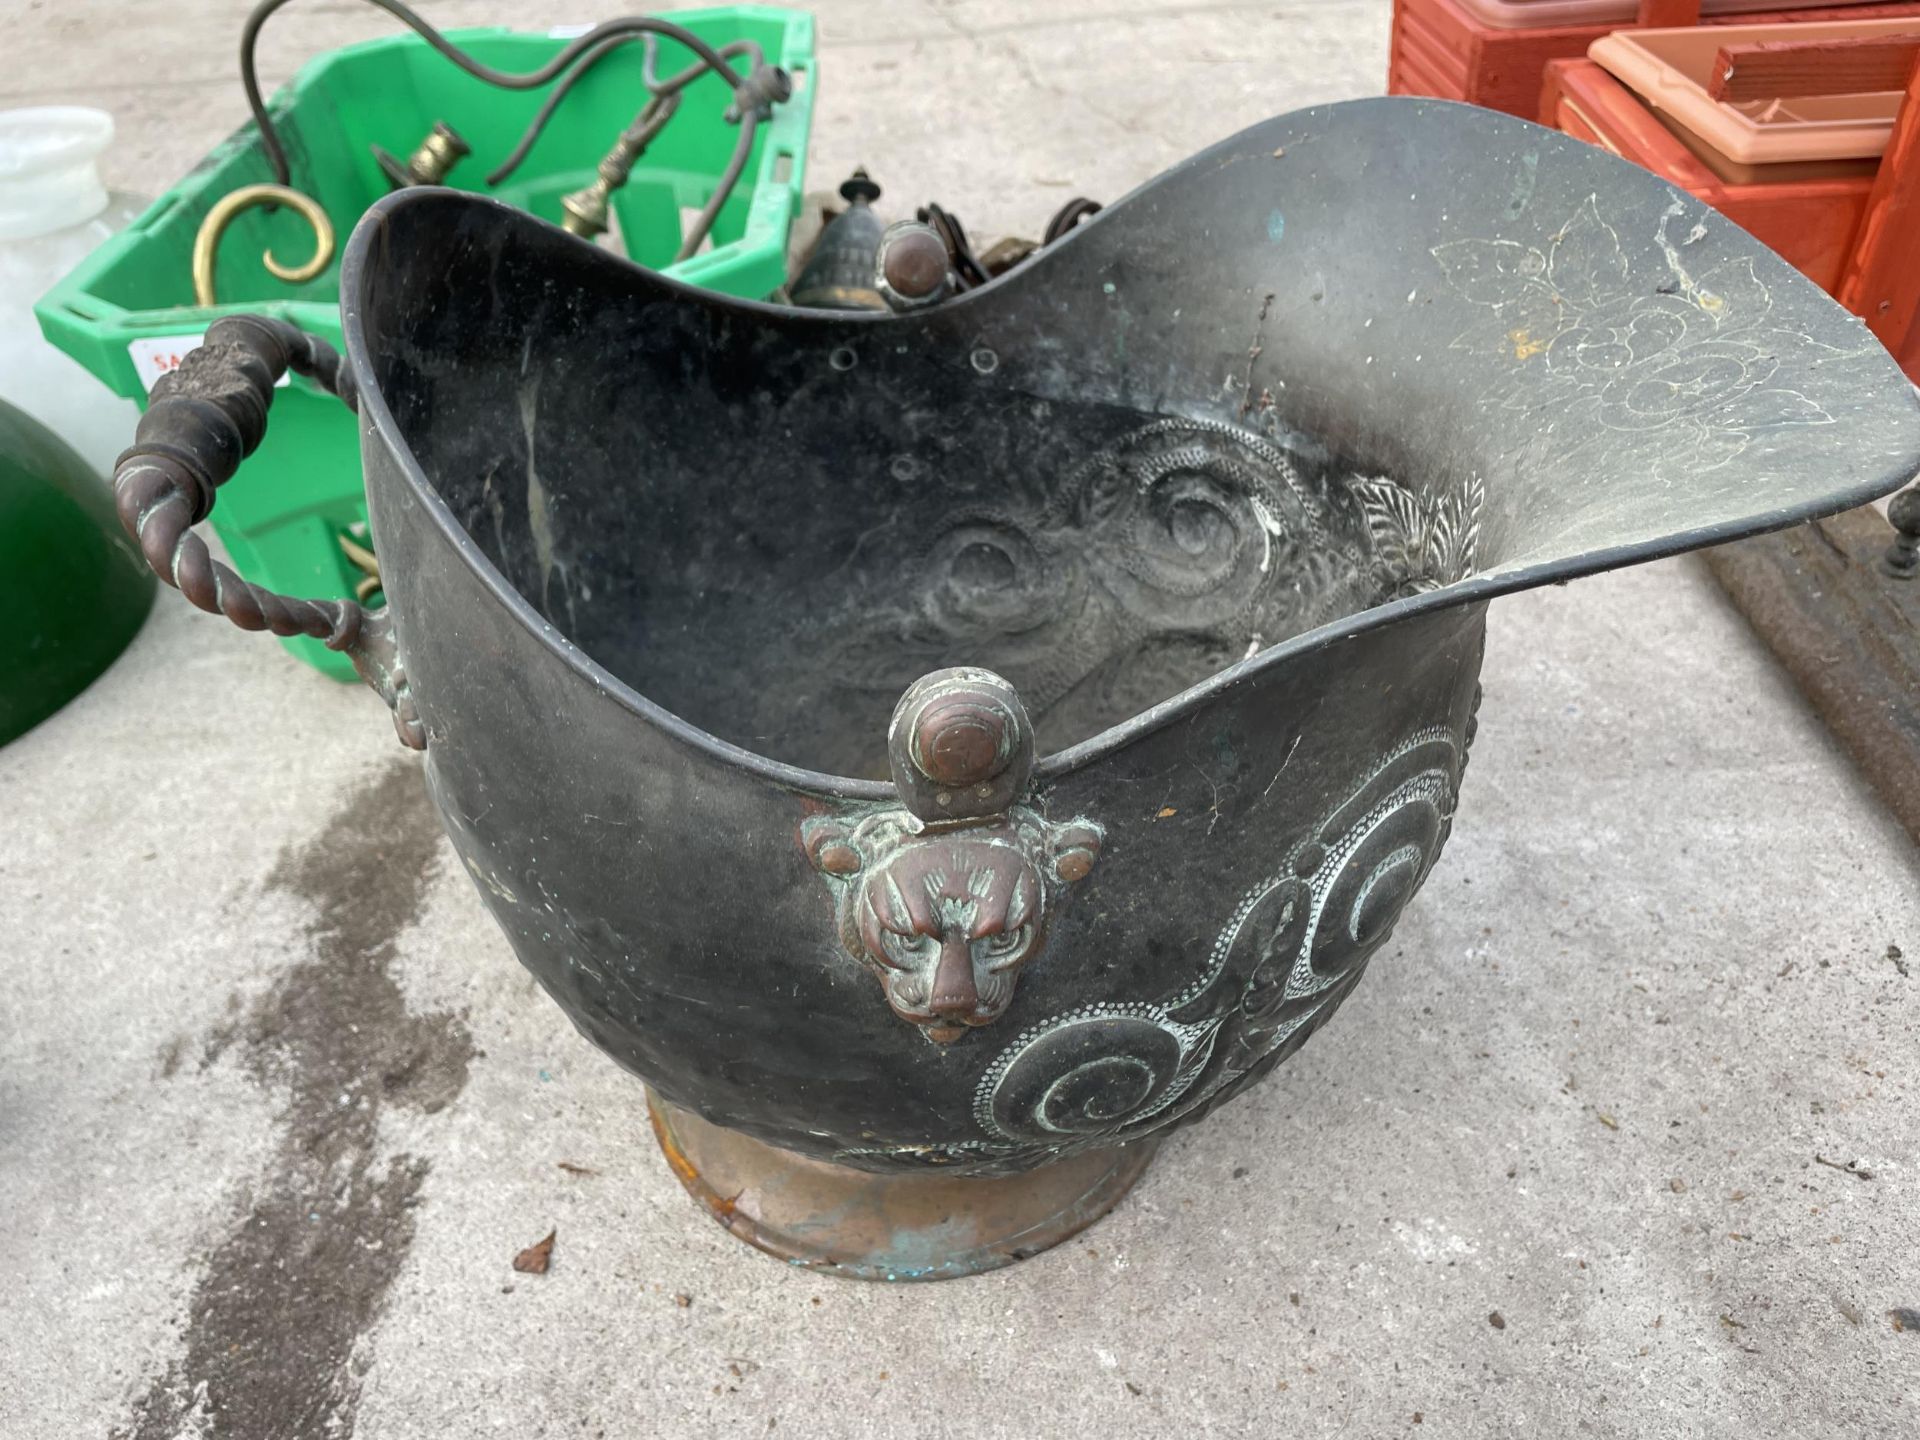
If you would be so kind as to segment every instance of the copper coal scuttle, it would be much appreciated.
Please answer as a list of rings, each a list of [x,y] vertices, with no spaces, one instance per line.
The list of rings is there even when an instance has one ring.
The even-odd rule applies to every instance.
[[[1507,116],[1429,101],[1369,100],[1303,111],[1252,128],[1169,171],[997,278],[939,304],[866,315],[743,302],[677,285],[498,203],[414,187],[378,203],[354,232],[342,273],[345,360],[276,320],[229,319],[162,385],[117,478],[123,513],[162,578],[247,627],[318,635],[353,657],[414,748],[454,846],[519,957],[591,1041],[647,1082],[658,1139],[686,1185],[741,1237],[796,1262],[869,1278],[939,1278],[992,1268],[1056,1244],[1116,1203],[1166,1134],[1241,1093],[1294,1051],[1340,1006],[1441,854],[1469,753],[1487,604],[1494,596],[1786,525],[1890,492],[1920,468],[1920,407],[1871,334],[1742,231],[1646,172]],[[263,431],[276,375],[290,367],[358,408],[384,608],[261,593],[215,563],[189,528]]]

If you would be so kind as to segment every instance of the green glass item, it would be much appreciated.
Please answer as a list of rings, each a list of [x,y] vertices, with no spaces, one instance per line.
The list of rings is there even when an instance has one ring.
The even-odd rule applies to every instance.
[[[137,633],[150,607],[156,584],[121,528],[107,487],[66,443],[26,414],[0,400],[0,745],[10,742],[65,705],[105,670]]]

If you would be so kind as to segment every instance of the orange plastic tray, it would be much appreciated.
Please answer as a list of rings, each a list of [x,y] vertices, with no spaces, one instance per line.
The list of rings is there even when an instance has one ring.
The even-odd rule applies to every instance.
[[[1840,40],[1920,34],[1920,18],[1891,18],[1850,22],[1747,25],[1706,28],[1623,30],[1601,38],[1590,47],[1589,57],[1701,142],[1731,162],[1745,166],[1876,158],[1885,150],[1903,93],[1818,95],[1732,104],[1714,100],[1708,93],[1717,54],[1722,46],[1787,40]]]
[[[1541,102],[1543,122],[1650,169],[1733,219],[1830,293],[1839,285],[1873,182],[1871,173],[1755,184],[1724,181],[1630,91],[1597,63],[1589,60],[1562,60],[1548,66]]]
[[[1505,29],[1524,29],[1566,26],[1621,26],[1633,24],[1638,11],[1637,0],[1461,0],[1466,11],[1490,27]],[[1703,0],[1701,11],[1704,18],[1719,15],[1751,16],[1755,12],[1769,9],[1764,0]],[[1871,4],[1874,0],[1828,0],[1831,7]]]

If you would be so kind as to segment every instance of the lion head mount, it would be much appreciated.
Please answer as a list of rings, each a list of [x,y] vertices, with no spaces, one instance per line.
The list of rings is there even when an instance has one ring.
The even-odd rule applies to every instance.
[[[804,822],[800,836],[808,857],[835,890],[842,945],[880,979],[891,1009],[940,1045],[999,1018],[1013,999],[1020,970],[1044,945],[1048,923],[1067,887],[1087,876],[1098,857],[1103,830],[1087,820],[1051,823],[1023,801],[1033,767],[1032,723],[1010,684],[988,670],[960,668],[932,672],[908,688],[895,710],[888,737],[889,759],[900,803],[852,820],[818,815]]]

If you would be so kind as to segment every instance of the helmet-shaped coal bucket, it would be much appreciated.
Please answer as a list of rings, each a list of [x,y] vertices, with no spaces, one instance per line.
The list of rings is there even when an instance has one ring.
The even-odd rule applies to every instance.
[[[149,555],[198,602],[254,626],[313,632],[355,655],[416,746],[454,845],[519,956],[585,1035],[652,1088],[655,1128],[683,1179],[737,1234],[795,1260],[855,1275],[920,1278],[978,1271],[1046,1248],[1114,1203],[1164,1134],[1237,1094],[1297,1048],[1340,1004],[1440,855],[1473,733],[1486,604],[1495,595],[1782,526],[1889,492],[1920,467],[1915,393],[1864,327],[1739,229],[1656,178],[1584,145],[1499,114],[1435,102],[1374,99],[1299,112],[1250,129],[1166,173],[988,286],[898,317],[799,311],[689,290],[486,200],[430,189],[380,202],[354,233],[343,274],[347,361],[272,322],[229,322],[158,401],[118,478]],[[264,422],[274,372],[291,364],[356,401],[387,609],[267,597],[212,565],[188,531]]]

